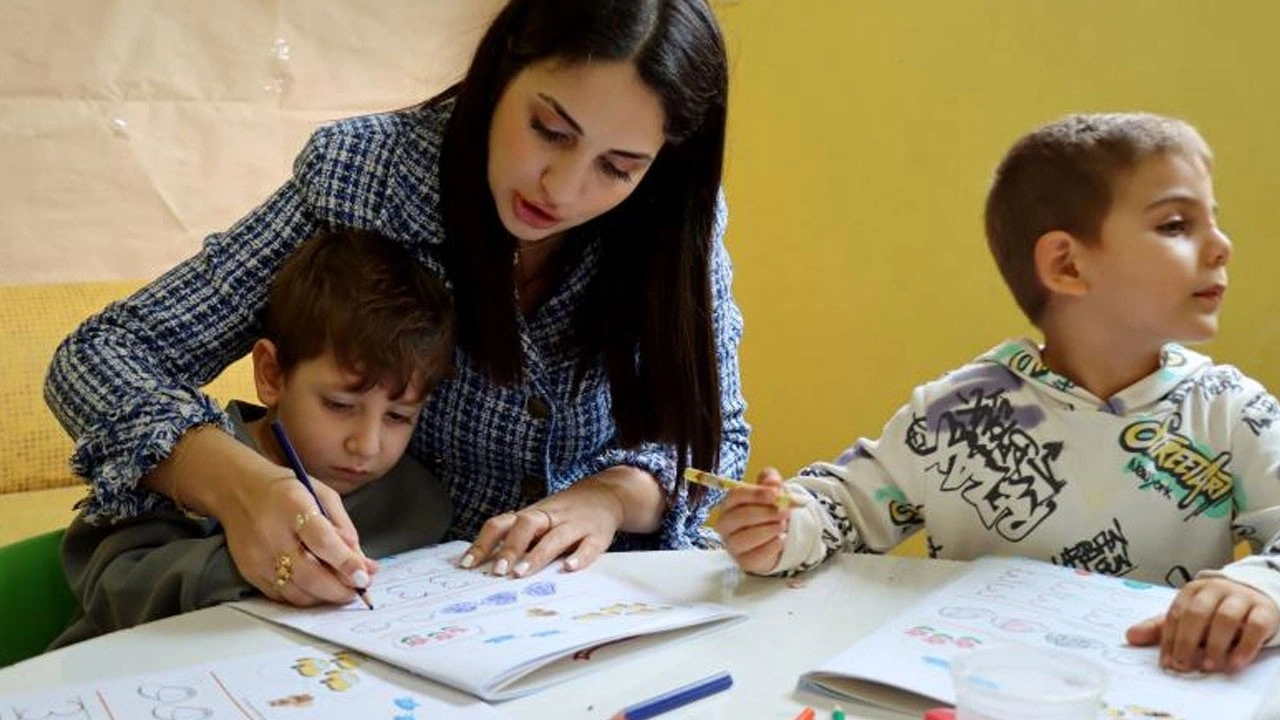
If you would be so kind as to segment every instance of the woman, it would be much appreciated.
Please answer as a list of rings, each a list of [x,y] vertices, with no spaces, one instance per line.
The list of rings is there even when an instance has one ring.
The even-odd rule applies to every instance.
[[[722,243],[725,213],[719,199],[728,75],[721,37],[705,0],[512,0],[493,20],[462,83],[414,109],[340,122],[317,132],[295,162],[294,177],[255,211],[129,300],[84,323],[56,352],[45,390],[49,405],[78,441],[73,464],[94,485],[87,516],[103,521],[129,517],[169,503],[217,518],[225,528],[232,557],[243,576],[269,596],[298,605],[347,601],[373,570],[336,495],[320,490],[332,523],[313,520],[315,503],[289,474],[213,427],[227,427],[224,413],[197,389],[248,349],[261,330],[258,321],[268,283],[288,253],[319,227],[344,225],[373,229],[405,245],[454,290],[458,333],[457,376],[438,386],[419,422],[409,452],[430,465],[449,486],[456,512],[450,535],[476,539],[460,563],[514,576],[533,572],[567,552],[566,569],[583,568],[607,548],[682,548],[696,544],[704,508],[677,478],[686,463],[740,477],[748,448],[736,359],[742,320],[730,294],[730,265]],[[276,587],[276,560],[305,549],[283,586]]]

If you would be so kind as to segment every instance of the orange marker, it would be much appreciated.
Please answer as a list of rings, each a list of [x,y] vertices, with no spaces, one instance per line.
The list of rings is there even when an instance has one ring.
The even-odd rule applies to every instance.
[[[815,720],[815,710],[811,707],[805,707],[793,720]]]

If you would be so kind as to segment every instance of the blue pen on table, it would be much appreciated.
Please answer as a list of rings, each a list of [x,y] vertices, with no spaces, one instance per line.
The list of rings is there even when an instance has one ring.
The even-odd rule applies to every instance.
[[[277,419],[272,422],[270,426],[298,481],[303,485],[316,502],[318,510],[323,517],[329,518],[289,438],[281,421]],[[370,610],[374,609],[372,604],[368,597],[364,588],[356,588],[355,590],[359,598]]]
[[[717,674],[632,705],[615,715],[611,720],[647,720],[719,692],[726,690],[732,686],[733,680],[728,672],[722,672]]]

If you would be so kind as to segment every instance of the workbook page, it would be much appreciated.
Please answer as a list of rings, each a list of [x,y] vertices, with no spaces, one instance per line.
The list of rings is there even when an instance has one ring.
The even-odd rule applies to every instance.
[[[161,720],[349,720],[353,718],[484,720],[508,720],[507,715],[462,693],[438,686],[422,692],[423,681],[354,653],[300,645],[294,648],[160,673],[127,677],[19,696],[0,697],[0,720],[120,720],[149,717]]]
[[[381,659],[408,670],[490,700],[508,699],[592,670],[607,660],[688,635],[677,631],[712,626],[742,617],[744,613],[719,604],[678,602],[618,579],[595,567],[576,572],[564,572],[555,564],[532,576],[518,579],[494,576],[481,569],[461,570],[455,563],[469,545],[459,542],[414,551],[380,561],[380,569],[367,593],[373,611],[356,600],[346,606],[299,609],[261,599],[235,603],[239,609]]]
[[[1158,667],[1158,649],[1127,646],[1123,633],[1133,624],[1165,612],[1177,592],[1170,588],[1069,569],[1023,558],[986,558],[973,562],[961,576],[929,595],[804,678],[822,689],[894,707],[918,709],[933,704],[924,698],[950,703],[954,701],[949,672],[951,657],[960,652],[988,645],[1017,644],[1078,654],[1104,668],[1110,676],[1104,718],[1168,718],[1217,720],[1252,717],[1280,666],[1280,655],[1266,650],[1254,664],[1238,674],[1173,674]]]

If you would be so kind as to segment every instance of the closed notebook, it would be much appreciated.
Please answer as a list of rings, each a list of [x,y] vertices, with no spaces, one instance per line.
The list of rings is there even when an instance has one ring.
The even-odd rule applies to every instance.
[[[454,564],[468,546],[459,541],[383,559],[368,596],[375,609],[370,611],[357,601],[343,607],[296,609],[260,598],[233,604],[240,610],[375,657],[393,665],[491,701],[513,698],[601,667],[618,658],[744,617],[742,612],[720,604],[681,602],[619,579],[595,567],[572,573],[561,572],[556,563],[531,577],[519,579],[495,577],[482,570],[461,570]]]
[[[1101,717],[1119,720],[1157,717],[1187,720],[1254,717],[1261,700],[1275,679],[1280,657],[1275,650],[1266,650],[1253,665],[1236,675],[1170,675],[1157,666],[1157,649],[1132,647],[1125,643],[1124,632],[1130,625],[1165,612],[1177,591],[1170,588],[1069,569],[1029,559],[988,557],[972,562],[960,575],[801,678],[802,685],[828,694],[912,713],[917,717],[927,708],[954,702],[949,667],[955,654],[987,645],[1014,644],[1075,653],[1105,668],[1110,678]]]

